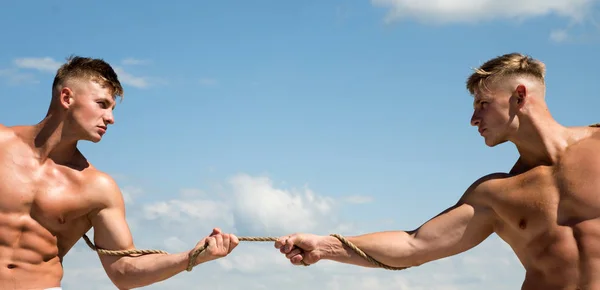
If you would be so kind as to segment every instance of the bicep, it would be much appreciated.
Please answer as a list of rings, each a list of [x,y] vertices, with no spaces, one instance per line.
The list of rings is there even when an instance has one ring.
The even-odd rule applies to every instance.
[[[118,207],[108,207],[98,212],[92,220],[92,225],[94,233],[94,244],[99,248],[110,250],[123,250],[134,249],[133,240],[124,216],[124,211]],[[106,273],[113,283],[117,284],[127,264],[128,258],[121,256],[115,256],[98,253],[100,261]]]
[[[414,243],[422,257],[419,260],[429,261],[457,254],[472,248],[480,243],[493,233],[494,221],[494,215],[492,210],[488,208],[480,206],[474,206],[470,204],[461,202],[443,212],[434,218],[428,221],[413,232]]]
[[[98,212],[92,220],[92,226],[94,230],[94,243],[100,248],[112,250],[121,250],[133,248],[133,240],[125,217],[124,210],[118,207],[108,207]]]
[[[99,248],[110,250],[125,250],[134,248],[133,240],[125,215],[125,207],[123,198],[119,188],[111,179],[100,182],[96,190],[104,198],[103,207],[90,217],[90,219],[94,234],[94,244]],[[103,264],[111,264],[120,257],[110,256],[100,254],[100,258]]]

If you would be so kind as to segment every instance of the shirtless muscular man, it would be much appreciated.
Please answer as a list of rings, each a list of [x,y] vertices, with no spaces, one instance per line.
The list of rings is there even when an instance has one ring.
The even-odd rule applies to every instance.
[[[2,289],[60,289],[63,274],[62,260],[74,244],[90,229],[94,228],[94,243],[101,248],[113,250],[135,249],[125,215],[123,196],[114,180],[106,174],[93,167],[77,148],[79,139],[98,143],[114,121],[113,112],[117,97],[123,97],[123,90],[116,74],[109,64],[100,59],[73,57],[58,69],[52,88],[52,98],[46,117],[36,125],[7,127],[0,125],[0,284]],[[185,270],[188,264],[188,257],[192,251],[208,243],[208,248],[194,261],[196,265],[228,255],[239,243],[237,237],[214,229],[210,235],[204,238],[189,252],[120,257],[100,255],[100,260],[109,278],[119,289],[127,289],[149,285],[169,278]]]
[[[356,246],[382,263],[398,267],[412,267],[467,251],[495,233],[510,245],[527,272],[521,289],[571,289],[600,289],[600,130],[594,126],[576,127],[565,127],[552,118],[545,101],[545,64],[526,55],[511,53],[488,60],[468,77],[467,88],[474,98],[474,111],[470,123],[476,127],[488,146],[492,147],[505,142],[513,142],[521,156],[509,173],[496,173],[487,175],[474,182],[464,193],[457,203],[412,231],[389,231],[364,234],[347,238]],[[299,233],[279,238],[275,245],[293,264],[298,265],[302,262],[313,264],[322,259],[369,267],[370,263],[358,256],[334,237]]]

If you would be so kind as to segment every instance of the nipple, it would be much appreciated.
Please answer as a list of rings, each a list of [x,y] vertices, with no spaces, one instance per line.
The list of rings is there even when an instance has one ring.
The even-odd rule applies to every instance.
[[[523,218],[522,218],[519,223],[519,228],[522,229],[526,229],[527,225],[527,221]]]

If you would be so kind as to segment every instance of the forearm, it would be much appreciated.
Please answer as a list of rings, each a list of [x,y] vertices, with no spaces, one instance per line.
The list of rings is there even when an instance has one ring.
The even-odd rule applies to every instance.
[[[416,242],[412,235],[403,231],[388,231],[384,232],[371,233],[352,237],[346,237],[346,239],[367,254],[376,260],[389,266],[398,267],[408,267],[415,266],[421,263],[419,260]],[[341,241],[334,237],[328,237],[323,258],[343,263],[352,264],[367,267],[377,267],[368,261],[354,252],[351,248],[343,245]]]
[[[150,285],[167,279],[187,269],[189,253],[188,252],[173,254],[152,254],[133,257],[123,257],[113,264],[111,267],[114,273],[112,279],[115,284],[120,288],[124,288],[128,289]]]

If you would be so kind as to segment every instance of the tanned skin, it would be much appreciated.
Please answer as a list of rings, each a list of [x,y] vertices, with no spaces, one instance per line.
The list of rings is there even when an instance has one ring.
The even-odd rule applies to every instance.
[[[8,127],[0,125],[0,284],[2,289],[41,289],[60,286],[63,275],[62,260],[75,243],[90,229],[94,228],[94,243],[101,248],[119,250],[135,248],[131,234],[125,218],[125,207],[123,197],[115,181],[108,175],[93,167],[77,149],[78,140],[100,142],[108,127],[114,123],[113,111],[116,100],[105,87],[94,81],[83,79],[67,80],[60,89],[59,96],[54,98],[47,116],[37,125]],[[191,251],[173,254],[155,254],[133,257],[98,256],[109,278],[119,289],[129,289],[148,285],[170,278],[186,269]],[[236,247],[239,241],[234,235],[222,233],[217,227],[211,234],[198,242],[194,249],[208,243],[208,249],[196,259],[195,265],[226,256]]]
[[[527,272],[521,289],[600,290],[600,129],[591,127],[565,127],[553,119],[544,100],[545,86],[539,80],[526,76],[507,76],[474,94],[474,111],[471,122],[476,127],[488,146],[492,147],[505,142],[511,142],[516,145],[520,158],[509,173],[495,173],[480,178],[467,189],[457,203],[412,231],[390,231],[365,234],[348,238],[351,242],[382,263],[399,267],[412,267],[467,251],[495,233],[511,246]],[[275,246],[295,265],[302,263],[313,264],[323,259],[367,267],[373,266],[339,242],[335,237],[298,233],[280,237]]]

